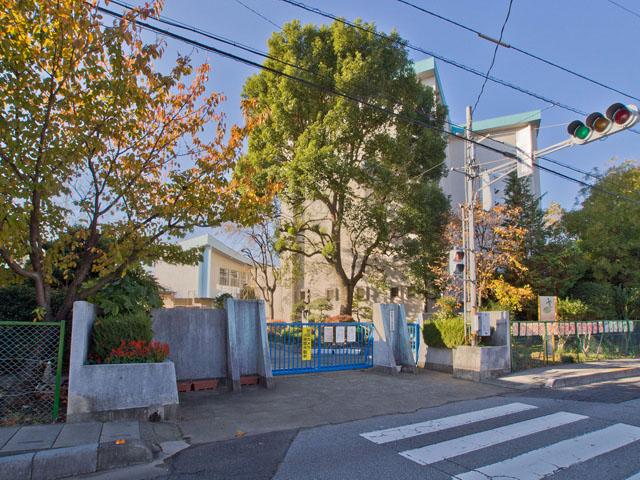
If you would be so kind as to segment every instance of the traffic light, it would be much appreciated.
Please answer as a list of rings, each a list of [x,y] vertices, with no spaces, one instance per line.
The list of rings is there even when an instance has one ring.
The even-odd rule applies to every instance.
[[[638,108],[634,105],[627,105],[620,103],[613,103],[606,111],[604,115],[599,112],[591,113],[583,122],[579,120],[575,120],[568,125],[567,131],[576,144],[585,144],[600,139],[631,127],[637,123],[640,118]]]
[[[465,262],[464,261],[465,257],[465,253],[463,249],[455,248],[449,251],[449,274],[458,277],[463,275],[464,271]]]

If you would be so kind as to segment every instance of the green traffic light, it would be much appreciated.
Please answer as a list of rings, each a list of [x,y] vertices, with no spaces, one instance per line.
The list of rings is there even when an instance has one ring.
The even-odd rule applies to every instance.
[[[581,125],[576,129],[574,134],[577,139],[583,140],[587,138],[590,134],[590,130],[587,126],[583,125]]]

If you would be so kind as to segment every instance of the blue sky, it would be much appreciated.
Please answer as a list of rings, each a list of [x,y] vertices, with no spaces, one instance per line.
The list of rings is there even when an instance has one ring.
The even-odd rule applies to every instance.
[[[637,32],[640,27],[640,19],[605,0],[515,0],[503,40],[636,96],[640,97],[640,65],[637,47]],[[359,17],[373,22],[384,32],[394,28],[411,43],[484,71],[489,65],[494,45],[452,25],[417,11],[394,0],[302,0],[308,4],[352,20]],[[631,99],[586,82],[510,50],[500,48],[492,75],[585,111],[602,111],[613,102],[633,103]],[[233,0],[166,0],[163,15],[264,50],[268,39],[276,27]],[[544,147],[567,138],[566,124],[579,116],[507,88],[488,82],[474,118],[479,119],[544,108],[538,146]],[[228,100],[223,107],[230,121],[240,122],[239,99],[244,79],[257,70],[207,52],[193,51],[191,47],[169,38],[165,68],[175,52],[191,53],[195,64],[208,60],[213,67],[209,87],[225,94]],[[412,0],[417,4],[497,38],[508,7],[508,0]],[[605,169],[614,160],[638,159],[640,135],[624,132],[602,141],[561,151],[549,156],[584,170]],[[438,66],[452,121],[463,123],[465,105],[474,103],[482,82],[481,78],[440,62]],[[326,23],[327,19],[275,0],[241,0],[279,25],[298,18],[304,23]],[[541,171],[541,182],[545,203],[556,201],[566,208],[573,208],[579,186]],[[620,4],[640,12],[640,6],[631,0],[615,0]],[[576,177],[581,175],[546,162],[542,164]],[[425,56],[412,51],[411,58],[417,61]]]

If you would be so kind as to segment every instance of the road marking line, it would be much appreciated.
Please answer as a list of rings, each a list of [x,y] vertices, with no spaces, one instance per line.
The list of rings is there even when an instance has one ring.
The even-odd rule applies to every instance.
[[[363,437],[377,444],[382,444],[429,433],[431,433],[478,422],[538,408],[534,406],[516,402],[509,404],[461,414],[393,428],[359,434]]]
[[[486,480],[490,478],[508,478],[512,480],[539,480],[561,470],[611,451],[636,441],[640,440],[640,427],[623,424],[616,424],[609,427],[563,441],[499,462],[453,477],[459,480]]]
[[[553,414],[528,420],[497,428],[476,433],[431,445],[401,452],[401,455],[421,465],[427,465],[485,448],[491,446],[544,431],[558,426],[580,421],[589,417],[565,412],[559,412]]]

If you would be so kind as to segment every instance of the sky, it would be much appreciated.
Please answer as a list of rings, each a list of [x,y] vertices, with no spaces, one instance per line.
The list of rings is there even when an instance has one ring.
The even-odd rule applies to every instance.
[[[574,70],[632,95],[640,97],[640,64],[637,43],[637,32],[640,27],[640,5],[632,0],[616,0],[616,3],[637,13],[631,13],[607,0],[514,0],[509,20],[505,28],[503,41]],[[307,4],[351,20],[358,18],[374,23],[383,32],[395,30],[410,43],[483,71],[488,68],[495,45],[459,28],[420,12],[395,0],[301,0]],[[329,23],[327,19],[277,0],[165,0],[164,16],[266,51],[268,39],[278,26],[297,18],[303,23]],[[613,102],[634,103],[632,99],[574,77],[509,49],[499,48],[492,75],[560,102],[588,112],[605,110]],[[473,118],[477,120],[538,109],[543,109],[538,139],[539,149],[567,139],[566,125],[581,116],[489,81]],[[191,54],[194,65],[208,60],[213,69],[207,87],[225,94],[227,100],[223,107],[230,123],[241,122],[239,103],[241,90],[246,78],[258,70],[208,52],[199,51],[176,40],[167,39],[166,56],[158,68],[169,68],[176,53]],[[583,170],[605,170],[614,161],[639,160],[640,133],[622,132],[605,140],[563,150],[548,156]],[[411,0],[416,4],[497,38],[506,14],[510,0]],[[437,62],[452,121],[464,125],[465,105],[473,105],[480,90],[483,79],[448,64]],[[545,172],[540,172],[544,206],[553,200],[567,209],[574,208],[580,186]],[[583,176],[542,160],[541,164],[578,178]],[[426,56],[410,50],[410,58],[416,62]],[[232,51],[233,49],[200,37],[206,43]],[[251,58],[261,63],[260,57]],[[110,8],[120,10],[111,3]]]

